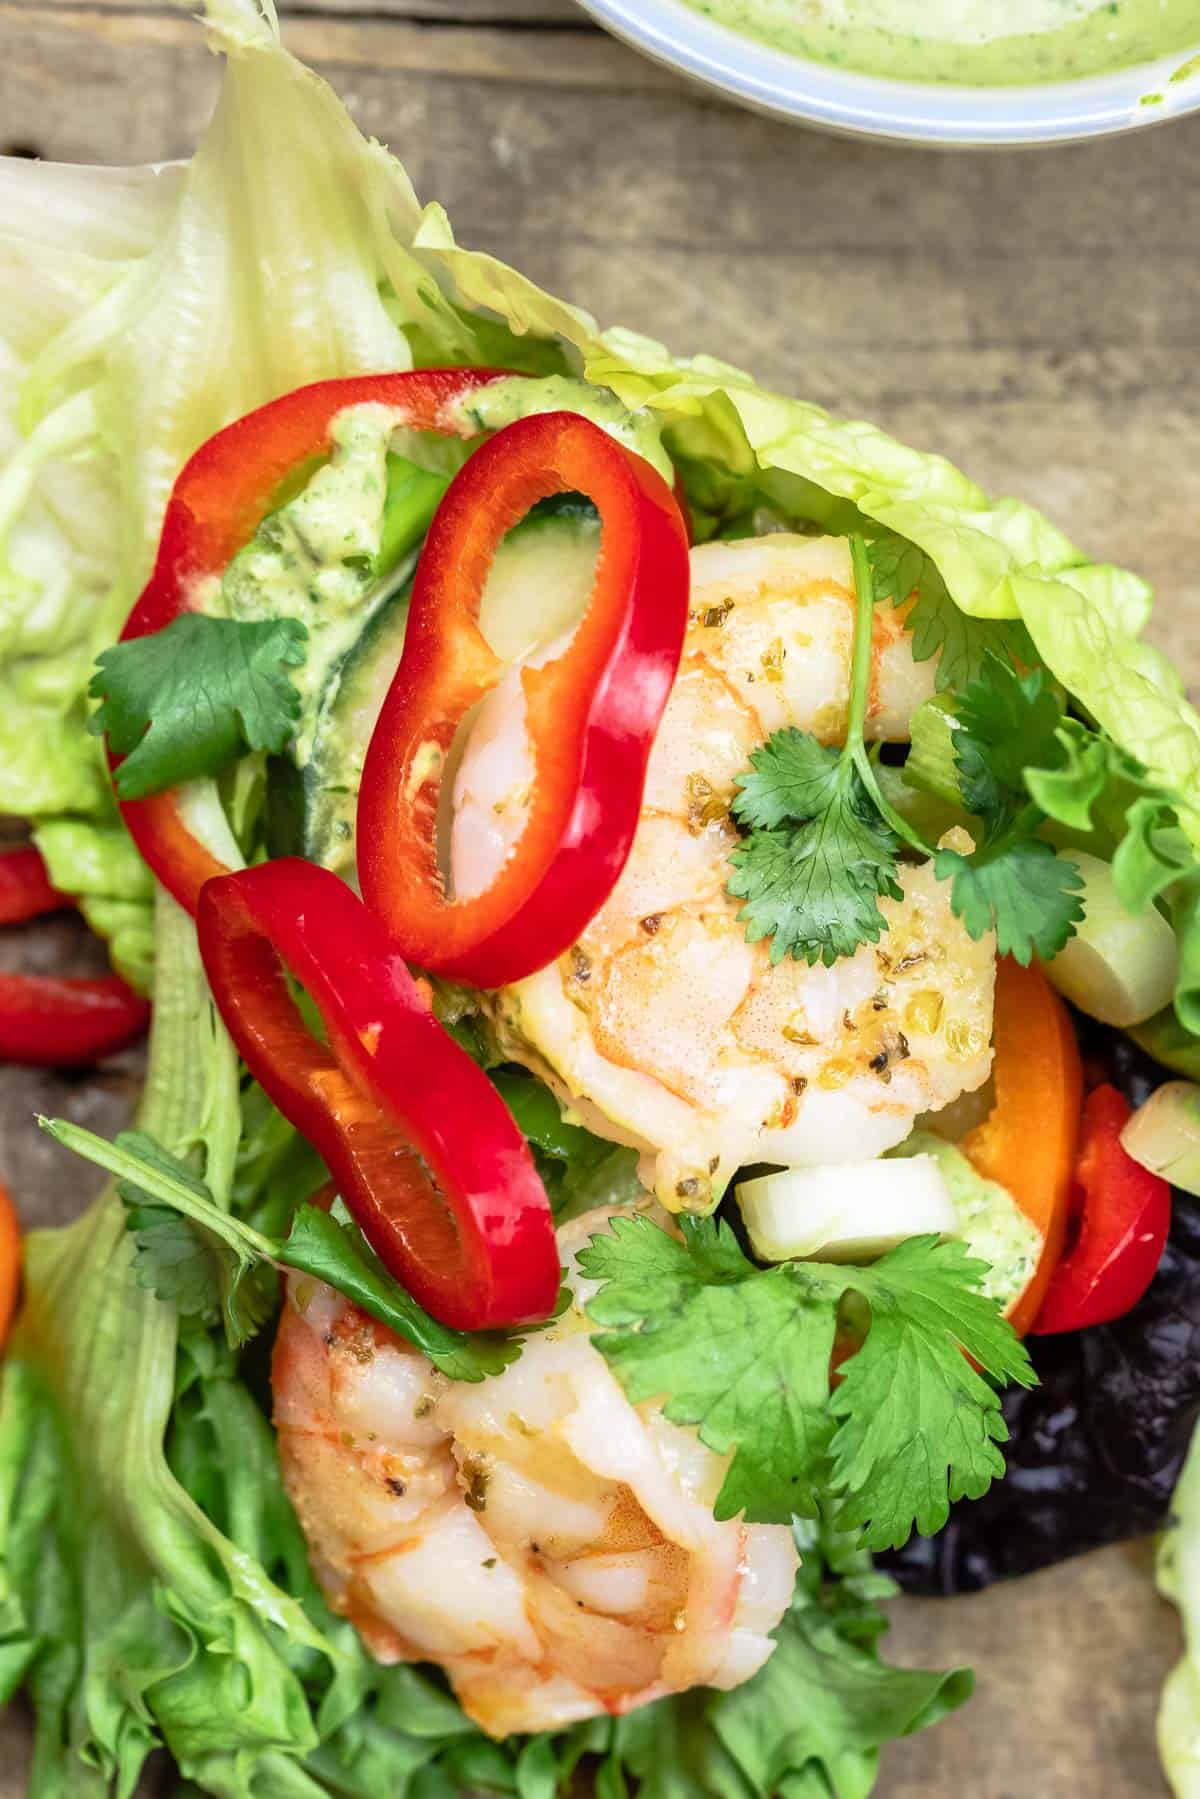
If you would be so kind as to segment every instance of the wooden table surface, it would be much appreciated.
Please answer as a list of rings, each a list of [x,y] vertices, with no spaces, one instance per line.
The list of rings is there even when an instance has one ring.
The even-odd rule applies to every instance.
[[[309,0],[287,23],[287,42],[331,79],[361,124],[404,158],[421,195],[444,201],[463,241],[498,253],[600,316],[748,366],[763,379],[947,454],[987,486],[1036,501],[1096,557],[1130,562],[1158,585],[1157,633],[1200,689],[1200,329],[1196,279],[1200,213],[1200,118],[1107,143],[1048,151],[967,155],[882,148],[812,135],[742,113],[693,89],[598,33],[568,0]],[[1164,1793],[1151,1740],[1158,1683],[1179,1645],[1173,1615],[1153,1596],[1146,1545],[1094,1556],[970,1601],[898,1603],[890,1650],[900,1660],[974,1664],[980,1685],[974,1702],[938,1730],[891,1749],[878,1791],[886,1799],[1149,1799]],[[186,155],[209,112],[218,72],[188,20],[136,0],[0,0],[0,149],[115,163]],[[86,1197],[87,1175],[49,1152],[29,1123],[33,1109],[61,1110],[102,1129],[117,1128],[132,1099],[133,1065],[81,1082],[5,1073],[0,1090],[0,1167],[32,1220],[70,1215]],[[13,1718],[0,1741],[0,1799],[24,1792],[24,1721]],[[36,934],[36,953],[57,960],[65,942],[60,930]],[[8,940],[0,950],[10,964],[28,951]]]

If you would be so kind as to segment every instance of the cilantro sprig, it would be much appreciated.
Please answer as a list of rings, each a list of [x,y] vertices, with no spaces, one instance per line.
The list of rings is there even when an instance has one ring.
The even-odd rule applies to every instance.
[[[989,649],[979,678],[966,688],[951,737],[963,804],[982,824],[982,840],[971,855],[949,846],[937,851],[935,874],[951,883],[951,907],[974,939],[994,929],[999,952],[1026,964],[1036,955],[1047,960],[1062,949],[1084,914],[1079,892],[1083,884],[1077,865],[1037,834],[1047,815],[1030,797],[1024,773],[1030,764],[1055,759],[1063,707],[1047,671],[1039,667],[1022,674]]]
[[[39,1123],[56,1141],[114,1175],[127,1209],[127,1226],[135,1238],[134,1264],[139,1282],[159,1298],[176,1305],[184,1315],[206,1322],[222,1316],[230,1347],[238,1347],[256,1333],[272,1311],[271,1268],[292,1269],[323,1280],[422,1351],[439,1370],[454,1380],[477,1382],[511,1364],[520,1353],[520,1339],[495,1333],[465,1333],[435,1321],[388,1273],[355,1226],[310,1203],[299,1206],[286,1239],[268,1236],[218,1207],[205,1183],[145,1132],[125,1131],[112,1144],[69,1121],[41,1119]]]
[[[106,734],[111,748],[124,757],[114,779],[121,800],[137,799],[192,779],[221,772],[246,749],[280,753],[292,735],[301,707],[300,694],[287,672],[304,664],[308,630],[295,618],[245,622],[186,612],[160,631],[115,645],[101,653],[88,692],[102,702],[88,724],[94,734]]]
[[[919,662],[939,657],[934,679],[938,690],[961,690],[978,677],[988,651],[1021,661],[1033,661],[1034,654],[1027,630],[1018,622],[975,618],[963,611],[952,598],[935,563],[920,547],[889,531],[872,539],[867,546],[876,600],[899,606],[913,601],[904,621],[911,637],[913,659]]]
[[[794,1515],[813,1518],[833,1494],[837,1521],[874,1550],[904,1544],[914,1525],[928,1535],[943,1526],[954,1499],[980,1496],[1004,1468],[999,1446],[1008,1437],[996,1383],[1035,1384],[1028,1356],[994,1303],[977,1290],[985,1266],[971,1258],[961,1242],[926,1236],[910,1239],[868,1268],[797,1262],[760,1270],[744,1255],[729,1227],[711,1219],[682,1219],[678,1239],[644,1217],[614,1218],[608,1235],[594,1237],[579,1259],[585,1277],[603,1283],[586,1308],[598,1330],[593,1340],[634,1403],[666,1393],[666,1417],[695,1428],[710,1449],[733,1456],[714,1508],[719,1519],[744,1512],[749,1522],[786,1523]],[[856,1300],[868,1308],[865,1336],[832,1385],[830,1371],[835,1342]]]
[[[957,788],[965,810],[980,822],[973,849],[931,846],[884,797],[864,736],[876,598],[870,550],[860,537],[850,539],[856,589],[856,611],[846,738],[841,751],[824,747],[813,737],[792,727],[776,733],[752,755],[750,771],[738,777],[732,815],[747,834],[731,855],[730,893],[744,902],[741,913],[750,942],[769,936],[772,961],[788,956],[829,965],[867,942],[877,942],[887,926],[878,899],[903,897],[897,864],[902,848],[933,860],[938,877],[951,883],[950,906],[974,940],[994,930],[999,950],[1026,964],[1036,955],[1049,959],[1063,947],[1082,915],[1078,869],[1038,835],[1047,815],[1031,797],[1024,778],[1029,763],[1061,756],[1062,701],[1044,668],[1022,673],[989,646],[980,651],[980,671],[958,702],[951,732]],[[903,586],[909,577],[891,572],[888,579]]]
[[[865,941],[878,941],[887,926],[877,900],[903,897],[895,868],[901,837],[913,841],[911,830],[883,801],[865,745],[864,730],[869,691],[874,597],[866,549],[862,538],[851,538],[857,598],[846,739],[841,751],[822,746],[812,735],[791,727],[776,733],[752,754],[750,771],[739,777],[731,811],[748,834],[732,855],[728,892],[745,902],[739,915],[752,942],[769,936],[772,962],[788,956],[829,966]]]

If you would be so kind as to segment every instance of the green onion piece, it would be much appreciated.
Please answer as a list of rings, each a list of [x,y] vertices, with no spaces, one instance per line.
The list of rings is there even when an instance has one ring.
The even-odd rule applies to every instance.
[[[1061,994],[1084,1012],[1106,1024],[1126,1029],[1151,1017],[1172,1000],[1179,956],[1172,928],[1152,904],[1136,914],[1125,909],[1117,895],[1110,865],[1084,852],[1071,851],[1083,877],[1084,918],[1064,949],[1044,966],[1048,977]]]
[[[866,1262],[883,1255],[911,1236],[928,1233],[955,1234],[958,1216],[935,1156],[921,1153],[903,1161],[880,1160],[784,1170],[740,1183],[736,1191],[746,1228],[758,1257],[769,1262],[816,1257],[835,1262]]]
[[[1200,1196],[1200,1086],[1184,1081],[1173,1081],[1163,1085],[1135,1112],[1122,1133],[1121,1143],[1127,1154],[1144,1167],[1190,1194]]]
[[[910,726],[911,748],[903,770],[904,781],[910,788],[931,795],[962,812],[962,797],[952,735],[958,724],[952,695],[939,694],[923,702],[912,715]]]

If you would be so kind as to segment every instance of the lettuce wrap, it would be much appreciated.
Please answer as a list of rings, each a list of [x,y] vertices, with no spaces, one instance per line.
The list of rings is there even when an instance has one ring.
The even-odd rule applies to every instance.
[[[87,682],[96,653],[114,640],[150,570],[168,492],[186,457],[221,425],[309,380],[418,366],[487,365],[583,380],[638,420],[681,471],[700,537],[729,531],[756,510],[807,528],[902,538],[925,571],[921,641],[949,679],[993,644],[1029,641],[1080,707],[1170,800],[1170,871],[1183,944],[1192,943],[1189,875],[1200,836],[1200,726],[1167,662],[1140,639],[1150,595],[1135,575],[1093,564],[1031,507],[989,497],[947,463],[812,406],[768,393],[736,367],[598,324],[492,257],[459,247],[441,207],[420,205],[399,161],[360,134],[331,90],[283,49],[268,0],[209,0],[209,41],[226,63],[218,110],[187,165],[121,172],[0,164],[0,808],[30,821],[57,885],[74,895],[128,977],[154,990],[155,1019],[141,1128],[200,1171],[211,1202],[242,1220],[285,1212],[305,1150],[246,1084],[206,987],[190,920],[149,879],[120,823],[88,717]],[[265,1404],[261,1343],[231,1347],[220,1321],[147,1284],[125,1219],[130,1197],[110,1188],[74,1226],[29,1239],[25,1306],[6,1362],[0,1418],[0,1694],[28,1691],[37,1717],[31,1796],[131,1794],[150,1751],[165,1744],[188,1790],[246,1799],[492,1790],[537,1799],[565,1790],[584,1757],[605,1799],[637,1788],[662,1799],[860,1798],[871,1790],[881,1744],[929,1724],[968,1695],[971,1677],[892,1669],[876,1653],[888,1581],[828,1525],[800,1524],[803,1571],[771,1661],[731,1694],[695,1693],[553,1736],[493,1744],[464,1717],[439,1677],[413,1667],[381,1668],[323,1601],[280,1480]],[[594,1139],[550,1143],[560,1173],[595,1183]],[[1186,1027],[1195,950],[1181,960],[1180,1017]]]

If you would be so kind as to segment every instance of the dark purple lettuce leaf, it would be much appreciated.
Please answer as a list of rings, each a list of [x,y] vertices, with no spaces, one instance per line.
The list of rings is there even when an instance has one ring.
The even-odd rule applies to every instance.
[[[1006,1447],[1007,1474],[981,1500],[957,1504],[945,1528],[932,1539],[914,1537],[904,1549],[876,1559],[910,1592],[936,1596],[971,1591],[1161,1527],[1200,1408],[1200,1199],[1175,1191],[1170,1240],[1156,1279],[1137,1308],[1115,1323],[1068,1335],[1028,1339],[1040,1385],[1031,1391],[1011,1390],[1003,1401],[1012,1439]],[[1136,1106],[1168,1076],[1124,1037],[1079,1020],[1084,1050],[1098,1077],[1112,1081]]]

